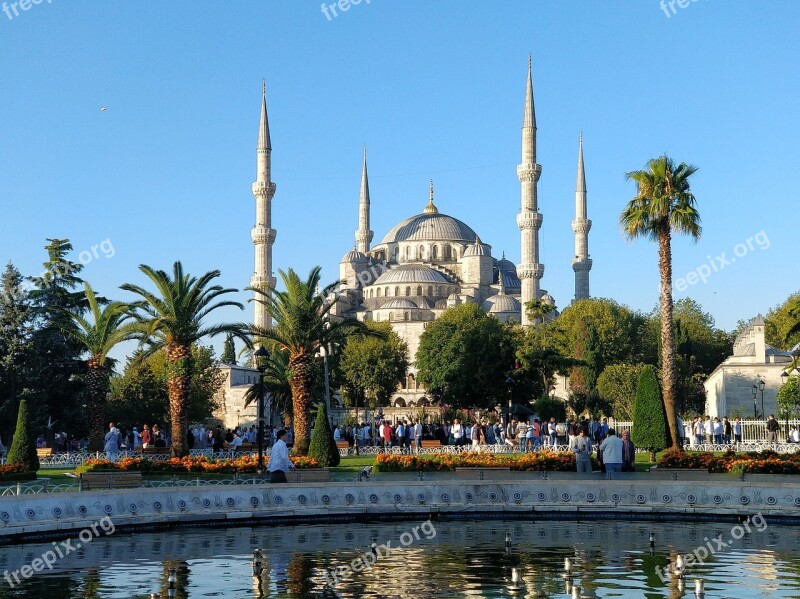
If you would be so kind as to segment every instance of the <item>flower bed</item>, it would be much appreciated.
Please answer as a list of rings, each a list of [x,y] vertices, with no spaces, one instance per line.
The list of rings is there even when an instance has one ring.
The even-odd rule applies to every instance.
[[[258,461],[257,457],[242,456],[233,460],[228,459],[216,460],[203,456],[188,456],[183,458],[172,458],[165,461],[156,461],[145,458],[124,458],[113,463],[106,460],[87,460],[85,464],[77,469],[77,473],[88,472],[113,471],[140,471],[145,474],[159,474],[218,473],[224,474],[245,473],[255,473],[258,468]],[[289,457],[296,468],[320,468],[315,459],[307,457]],[[268,465],[268,456],[265,456],[264,465]]]
[[[690,452],[668,451],[658,461],[659,468],[691,469],[703,468],[712,473],[751,474],[800,474],[800,454],[780,454],[770,450],[759,452],[749,452],[737,453],[733,451],[727,451],[721,456],[716,456],[712,453],[706,452]]]
[[[500,467],[507,467],[514,471],[576,471],[576,462],[574,454],[567,452],[559,452],[542,451],[526,453],[521,455],[503,455],[474,453],[444,454],[425,456],[399,455],[383,453],[378,454],[374,469],[378,472],[433,471],[452,471],[456,468],[473,467],[477,468]]]
[[[15,464],[13,465],[0,465],[0,483],[25,480],[32,480],[36,478],[36,473],[27,471],[23,465]]]

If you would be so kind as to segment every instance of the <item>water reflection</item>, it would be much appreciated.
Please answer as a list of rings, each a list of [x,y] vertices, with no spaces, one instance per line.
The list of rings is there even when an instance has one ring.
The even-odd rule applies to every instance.
[[[689,553],[720,535],[729,539],[732,524],[689,524],[632,522],[454,521],[432,523],[428,530],[419,522],[289,526],[229,529],[203,529],[123,535],[95,539],[56,564],[50,573],[36,575],[12,587],[0,579],[0,599],[26,597],[103,599],[118,598],[146,599],[155,591],[168,598],[170,570],[175,570],[177,598],[225,597],[234,599],[329,597],[398,597],[420,599],[447,597],[505,597],[534,598],[597,597],[694,598],[694,579],[704,579],[707,598],[800,597],[800,546],[795,528],[771,525],[761,533],[755,531],[708,558],[704,564],[690,567],[684,580],[662,573],[675,567],[678,555]],[[48,544],[33,544],[0,548],[0,573],[17,571],[52,547]],[[254,577],[252,555],[256,547],[263,551],[262,571]],[[648,535],[654,531],[657,545],[651,553]],[[569,576],[563,568],[568,557],[572,565]]]

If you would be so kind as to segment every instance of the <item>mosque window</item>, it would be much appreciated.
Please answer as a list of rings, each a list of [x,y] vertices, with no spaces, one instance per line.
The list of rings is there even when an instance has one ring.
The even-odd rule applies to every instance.
[[[437,296],[440,297],[444,296],[444,288],[441,286],[439,286],[437,290]]]
[[[405,251],[405,259],[406,261],[410,260],[411,253],[410,252],[411,249],[410,246],[406,246]]]
[[[418,249],[418,257],[420,260],[424,259],[424,246],[420,245]]]
[[[435,244],[432,248],[432,259],[434,260],[438,259],[438,246],[436,245]]]
[[[418,296],[422,296],[423,294],[422,286],[418,286],[416,295]]]
[[[429,296],[433,296],[433,288],[432,286],[428,286],[427,291],[427,295]]]
[[[411,294],[411,287],[409,286],[407,286],[405,292],[406,297],[410,296]]]
[[[400,287],[398,286],[396,286],[394,290],[394,295],[397,297],[401,296],[400,295]]]
[[[410,319],[409,312],[404,312],[404,320],[407,321]]]
[[[377,297],[380,298],[381,296],[381,290],[379,287],[377,290]]]

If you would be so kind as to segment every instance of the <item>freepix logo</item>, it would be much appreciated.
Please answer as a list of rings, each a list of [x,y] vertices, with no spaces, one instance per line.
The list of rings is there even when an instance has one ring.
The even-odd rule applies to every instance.
[[[2,10],[10,21],[17,17],[21,15],[20,11],[26,12],[32,8],[32,6],[42,4],[45,0],[19,0],[20,1],[10,3],[6,2],[2,2]],[[46,4],[52,4],[52,0],[46,0]]]
[[[20,569],[10,572],[6,570],[3,575],[7,583],[13,588],[32,576],[45,570],[52,570],[54,565],[61,559],[66,557],[94,539],[100,537],[102,531],[107,537],[115,533],[115,526],[110,517],[106,516],[79,533],[77,539],[68,539],[64,541],[52,543],[52,549],[44,552],[41,556],[32,560],[30,564],[24,565]]]

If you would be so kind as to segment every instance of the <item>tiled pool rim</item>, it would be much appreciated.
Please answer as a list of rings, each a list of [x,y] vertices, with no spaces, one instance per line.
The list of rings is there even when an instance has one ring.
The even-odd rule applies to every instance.
[[[181,526],[225,526],[369,520],[448,518],[568,519],[572,520],[603,519],[736,520],[759,512],[770,520],[800,524],[800,482],[789,476],[761,476],[756,480],[720,479],[712,476],[705,480],[654,480],[645,474],[623,480],[575,479],[563,476],[545,479],[385,481],[267,484],[241,486],[144,488],[0,497],[0,543],[63,538],[73,531],[80,531],[109,516],[117,530],[148,530]]]

